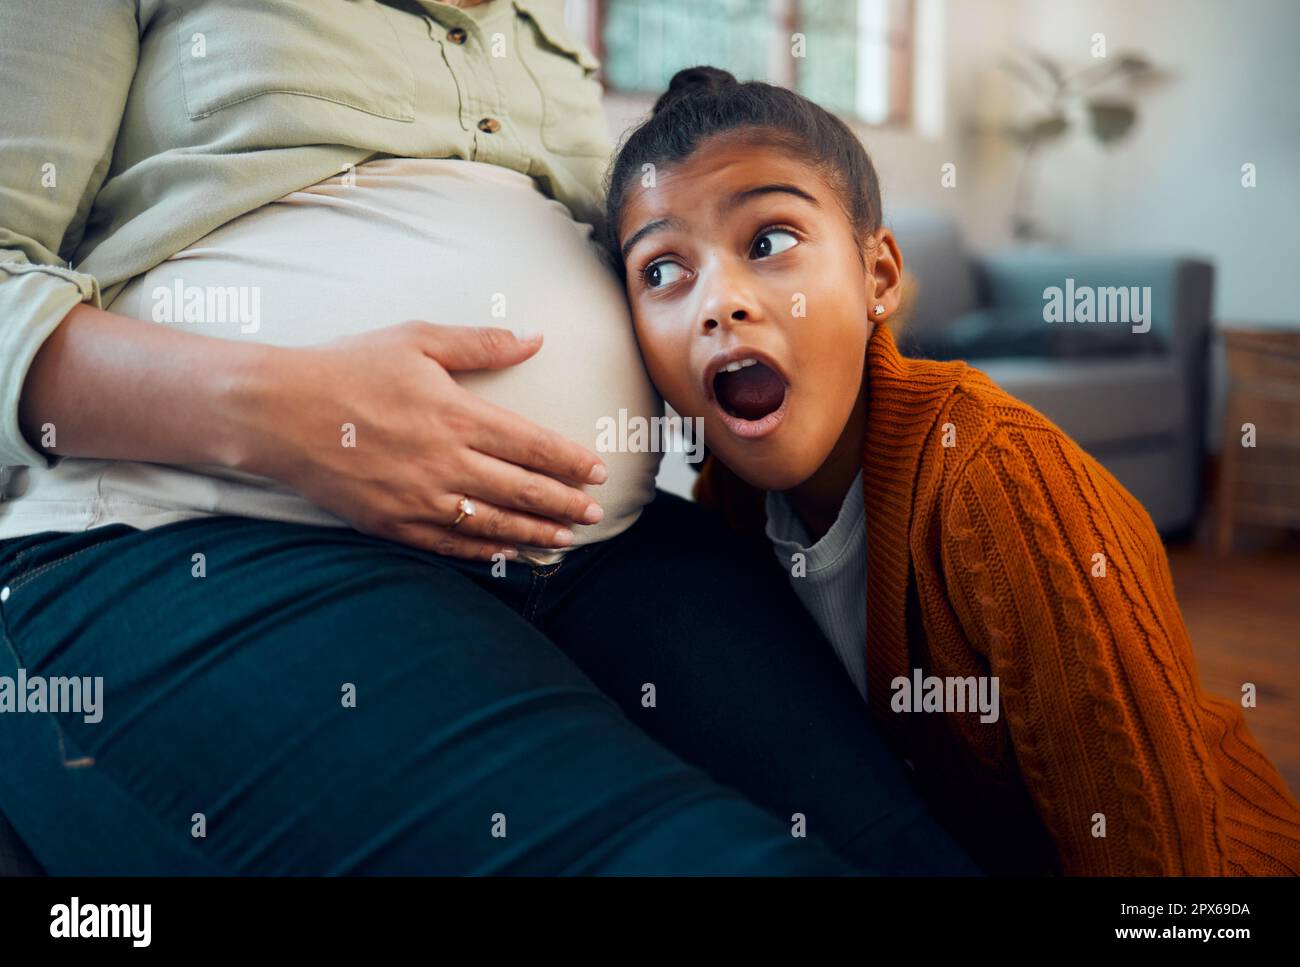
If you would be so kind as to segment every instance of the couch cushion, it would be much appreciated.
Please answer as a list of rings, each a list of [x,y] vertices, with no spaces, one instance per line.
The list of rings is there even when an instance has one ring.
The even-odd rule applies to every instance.
[[[1177,365],[1170,357],[1138,356],[1131,358],[1035,359],[1008,358],[979,360],[976,366],[1010,394],[1041,412],[1087,450],[1101,450],[1118,442],[1177,436],[1186,425],[1186,400]]]
[[[1057,332],[1057,355],[1154,353],[1166,350],[1173,342],[1175,319],[1180,313],[1186,286],[1182,281],[1182,270],[1196,264],[1161,256],[1120,253],[1093,254],[1057,249],[1016,248],[978,258],[973,269],[979,290],[991,305],[1022,311]],[[1118,289],[1149,289],[1149,332],[1134,332],[1132,324],[1120,321],[1068,322],[1047,323],[1042,317],[1047,304],[1044,292],[1055,287],[1065,302],[1072,285],[1076,293],[1090,287],[1098,301],[1093,312],[1101,313],[1104,305],[1113,311],[1110,289],[1116,299],[1125,297]]]
[[[947,326],[928,330],[915,330],[904,320],[898,337],[900,349],[904,354],[939,360],[980,360],[988,358],[1021,357],[1043,357],[1054,355],[1053,329],[1036,323],[1022,312],[995,307],[968,310],[950,321]]]
[[[1104,356],[1119,356],[1135,354],[1158,354],[1167,352],[1163,334],[1155,331],[1137,335],[1126,327],[1093,324],[1073,325],[1061,323],[1052,325],[1046,324],[1052,331],[1052,354],[1059,357]]]

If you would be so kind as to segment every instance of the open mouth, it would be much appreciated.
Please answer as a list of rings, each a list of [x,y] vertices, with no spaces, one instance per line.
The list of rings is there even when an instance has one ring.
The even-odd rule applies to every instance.
[[[737,349],[714,358],[705,371],[706,388],[710,401],[716,408],[722,424],[736,436],[754,440],[772,433],[784,420],[790,405],[790,386],[777,364],[759,353],[746,349]]]
[[[783,378],[772,368],[754,357],[748,357],[727,363],[714,377],[713,388],[715,398],[725,413],[742,420],[758,421],[780,409],[785,399],[787,386]]]

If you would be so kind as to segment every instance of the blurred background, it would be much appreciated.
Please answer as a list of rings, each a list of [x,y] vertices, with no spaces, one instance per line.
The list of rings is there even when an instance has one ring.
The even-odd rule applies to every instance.
[[[880,174],[886,222],[896,233],[910,279],[906,306],[895,326],[904,350],[914,355],[966,359],[1059,424],[1142,501],[1166,540],[1175,582],[1206,687],[1231,699],[1255,689],[1247,721],[1296,794],[1300,792],[1300,312],[1296,297],[1300,257],[1300,59],[1300,2],[1279,0],[567,0],[566,19],[601,59],[607,118],[615,141],[648,110],[676,70],[703,63],[796,89],[843,116],[863,140]],[[1150,330],[1120,322],[1048,323],[1043,289],[1068,285],[1150,289]],[[687,495],[694,475],[678,454],[667,454],[658,482]]]

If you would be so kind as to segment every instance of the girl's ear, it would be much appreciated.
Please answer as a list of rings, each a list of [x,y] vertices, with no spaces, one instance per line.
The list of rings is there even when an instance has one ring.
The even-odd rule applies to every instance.
[[[886,227],[881,227],[867,238],[865,267],[866,273],[865,284],[872,320],[877,322],[896,313],[902,300],[903,292],[903,259],[892,232]],[[883,305],[884,313],[875,313],[875,305]]]

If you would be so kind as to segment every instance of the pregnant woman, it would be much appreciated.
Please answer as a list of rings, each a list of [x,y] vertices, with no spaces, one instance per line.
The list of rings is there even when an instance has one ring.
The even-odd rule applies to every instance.
[[[657,453],[593,453],[600,417],[655,417],[661,404],[645,375],[620,291],[589,239],[608,150],[592,56],[564,27],[558,3],[313,2],[0,0],[0,461],[0,808],[39,867],[50,873],[713,873],[974,872],[973,866],[929,816],[778,571],[739,548],[707,510],[654,491]]]

